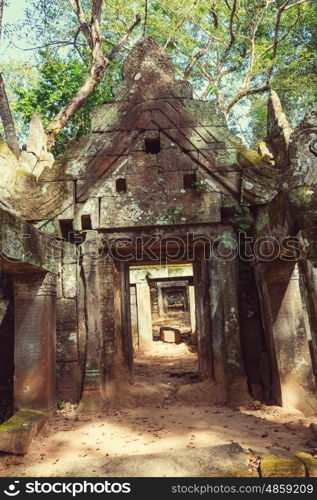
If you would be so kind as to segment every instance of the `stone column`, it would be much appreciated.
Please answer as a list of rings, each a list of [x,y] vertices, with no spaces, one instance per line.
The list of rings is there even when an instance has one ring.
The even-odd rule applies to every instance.
[[[137,312],[136,293],[136,289],[135,285],[134,285],[130,287],[130,293],[131,315],[131,323],[132,335],[133,345],[134,349],[138,349],[138,342],[139,344],[138,335],[138,321]]]
[[[85,287],[85,306],[86,340],[84,378],[82,400],[87,406],[96,404],[98,406],[100,398],[100,337],[101,333],[100,312],[99,278],[98,267],[98,262],[90,257],[84,257],[82,265]]]
[[[81,268],[82,288],[78,303],[78,317],[84,320],[85,326],[84,330],[85,334],[83,355],[84,357],[81,362],[83,369],[83,389],[81,403],[81,408],[85,410],[93,410],[102,406],[100,365],[102,337],[102,326],[101,322],[102,314],[101,289],[100,284],[102,271],[101,270],[102,263],[105,256],[103,237],[96,232],[92,231],[88,236],[87,232],[86,240],[81,246]],[[82,350],[81,344],[79,349]]]
[[[196,324],[198,344],[198,357],[199,373],[202,378],[206,378],[213,377],[214,373],[213,368],[213,356],[211,338],[210,308],[209,285],[208,262],[202,258],[197,258],[193,264],[194,272],[195,306],[196,306]]]
[[[189,294],[188,290],[188,286],[184,286],[186,287],[183,287],[183,295],[184,311],[189,311],[189,299],[188,294]]]
[[[266,317],[267,333],[271,352],[273,380],[273,398],[282,406],[298,409],[306,414],[312,414],[317,410],[316,389],[312,369],[312,364],[305,327],[297,264],[293,262],[279,262],[258,264],[257,268],[259,273],[258,280],[262,290],[263,311]]]
[[[121,335],[121,346],[123,354],[124,367],[126,372],[128,375],[129,382],[133,383],[133,346],[132,339],[131,310],[130,291],[129,270],[129,266],[125,263],[121,263],[118,264],[120,276],[120,294],[121,316],[121,327],[120,331]]]
[[[191,330],[191,334],[192,342],[195,346],[197,344],[196,325],[196,321],[195,300],[195,292],[193,284],[188,286],[189,306],[190,314]]]
[[[163,294],[162,285],[159,283],[157,283],[158,304],[158,311],[159,317],[161,317],[165,314],[163,302]]]
[[[311,352],[314,372],[317,376],[317,261],[316,257],[313,259],[305,259],[302,264],[304,279],[305,286],[306,290],[306,299],[308,306],[308,315],[310,324],[311,342]]]
[[[214,373],[215,381],[222,386],[225,393],[227,402],[231,404],[241,404],[250,399],[248,394],[247,383],[241,349],[237,289],[237,280],[236,257],[228,260],[220,258],[214,254],[209,262],[209,267],[211,315],[212,345],[214,360]]]
[[[139,341],[139,348],[142,350],[150,348],[153,342],[152,323],[151,305],[150,290],[148,285],[145,281],[144,283],[137,283],[136,286],[137,301],[138,319]]]
[[[133,356],[130,309],[129,270],[128,265],[113,260],[111,256],[107,256],[100,264],[100,283],[101,329],[100,365],[101,375],[101,396],[104,401],[110,401],[116,399],[122,392],[133,380]]]
[[[55,310],[56,294],[56,276],[50,273],[38,273],[38,274],[14,276],[15,318],[15,353],[14,404],[17,409],[26,408],[45,411],[52,414],[56,409],[55,391],[55,354],[56,332],[56,314]]]
[[[166,288],[163,285],[162,290],[162,302],[163,316],[169,313],[168,305],[168,296]]]

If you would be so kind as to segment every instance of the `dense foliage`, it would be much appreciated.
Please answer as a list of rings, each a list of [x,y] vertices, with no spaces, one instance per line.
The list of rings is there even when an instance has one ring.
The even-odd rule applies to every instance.
[[[36,85],[30,87],[20,86],[18,81],[15,81],[14,88],[15,95],[14,106],[14,111],[18,113],[23,122],[27,126],[34,111],[38,111],[41,116],[45,127],[58,112],[61,108],[75,93],[84,80],[87,75],[87,66],[83,64],[80,60],[73,58],[68,58],[64,60],[46,53],[42,53],[41,57],[43,61],[38,67],[38,77]],[[78,138],[89,131],[90,123],[90,113],[93,107],[108,100],[112,97],[112,87],[120,77],[120,71],[114,63],[100,85],[86,101],[74,117],[60,133],[57,137],[56,144],[54,150],[55,154],[62,153],[65,145],[69,140]]]

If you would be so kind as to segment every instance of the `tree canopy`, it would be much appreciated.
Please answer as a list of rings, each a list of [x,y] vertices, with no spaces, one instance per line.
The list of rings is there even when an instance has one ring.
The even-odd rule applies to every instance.
[[[156,39],[173,60],[177,69],[177,77],[191,81],[196,97],[210,100],[225,113],[230,127],[252,145],[265,136],[267,91],[272,88],[278,92],[292,126],[301,118],[305,110],[316,98],[316,25],[317,5],[315,0],[136,0],[132,2],[92,0],[29,0],[24,18],[18,25],[23,40],[34,56],[31,65],[38,78],[25,82],[25,73],[21,85],[12,79],[12,71],[17,72],[17,66],[7,64],[2,67],[13,111],[19,120],[27,124],[34,109],[38,110],[51,133],[60,133],[55,151],[60,152],[68,138],[77,137],[89,128],[89,112],[92,107],[111,98],[113,85],[120,80],[124,57],[138,39],[147,34]],[[76,94],[82,90],[89,79],[94,85],[70,117],[64,109]],[[16,26],[6,26],[4,36],[7,42],[16,43]],[[65,121],[53,124],[56,116]],[[97,74],[101,67],[102,75]]]

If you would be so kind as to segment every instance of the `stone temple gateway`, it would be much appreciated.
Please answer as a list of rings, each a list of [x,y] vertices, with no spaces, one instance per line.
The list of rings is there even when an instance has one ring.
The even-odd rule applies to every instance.
[[[296,408],[308,415],[316,414],[317,336],[317,195],[317,111],[310,109],[294,132],[289,127],[276,94],[272,90],[268,105],[268,133],[258,152],[249,150],[228,129],[225,118],[210,103],[194,99],[188,82],[175,79],[172,62],[151,38],[144,38],[134,48],[125,62],[123,84],[116,92],[116,98],[93,111],[91,133],[70,144],[65,154],[55,160],[44,148],[44,131],[38,116],[33,116],[26,146],[18,160],[11,153],[5,143],[1,143],[0,216],[1,275],[0,280],[0,381],[2,422],[20,409],[54,412],[57,400],[79,402],[84,410],[119,402],[121,393],[133,386],[133,349],[129,273],[130,266],[184,263],[192,265],[192,276],[186,285],[195,290],[195,317],[200,378],[210,382],[210,401],[234,406],[252,396],[254,386],[262,387],[265,398],[285,407]],[[148,295],[145,281],[143,292],[145,305]]]

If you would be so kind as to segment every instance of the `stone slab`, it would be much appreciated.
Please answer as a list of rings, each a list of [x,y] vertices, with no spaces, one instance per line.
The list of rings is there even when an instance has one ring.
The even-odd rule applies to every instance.
[[[4,452],[16,454],[25,454],[27,451],[29,446],[34,438],[40,431],[48,420],[48,415],[44,412],[26,409],[21,409],[14,414],[11,418],[4,423],[0,425],[0,450]]]
[[[180,331],[176,329],[166,328],[162,327],[160,330],[160,340],[167,343],[176,343],[181,341],[181,335]]]
[[[306,477],[306,472],[304,463],[300,460],[294,455],[285,451],[279,450],[268,450],[261,458],[261,469],[262,477]]]
[[[149,454],[129,456],[109,459],[95,460],[89,464],[89,468],[96,468],[98,471],[97,475],[108,477],[258,477],[257,473],[248,469],[248,464],[247,455],[241,447],[236,443],[192,449],[173,450],[168,453]],[[78,477],[84,474],[84,470],[78,462],[76,469],[71,471],[70,476]]]

